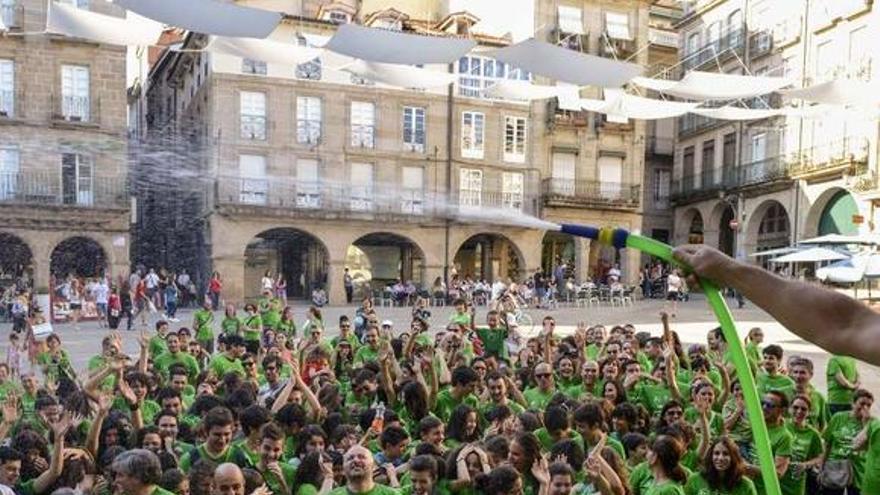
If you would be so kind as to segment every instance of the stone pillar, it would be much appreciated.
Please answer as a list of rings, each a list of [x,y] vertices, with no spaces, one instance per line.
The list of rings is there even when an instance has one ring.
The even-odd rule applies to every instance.
[[[586,282],[588,279],[589,258],[591,243],[590,239],[579,237],[574,238],[575,251],[574,266],[574,274],[576,283],[579,284]]]
[[[327,287],[325,287],[328,297],[330,305],[339,306],[344,306],[346,302],[344,285],[343,281],[345,264],[345,260],[331,260],[328,265]]]
[[[212,258],[213,270],[219,272],[223,285],[221,293],[221,299],[227,302],[232,302],[239,308],[244,301],[246,291],[244,286],[245,282],[245,271],[244,267],[245,259],[243,256],[230,256],[228,257],[216,257]]]
[[[503,243],[503,241],[493,240],[489,240],[482,243],[481,256],[481,261],[482,273],[475,273],[473,274],[475,278],[483,277],[489,279],[493,279],[497,276],[506,276],[506,267],[500,266],[497,274],[495,271],[495,262],[497,258],[496,252],[497,252],[499,245]]]
[[[622,273],[622,280],[625,285],[634,285],[638,283],[641,257],[640,257],[639,253],[630,249],[623,249],[621,252],[621,261],[620,266]]]
[[[438,277],[442,280],[444,273],[444,268],[442,264],[440,265],[425,265],[424,270],[424,288],[431,292],[434,282]]]

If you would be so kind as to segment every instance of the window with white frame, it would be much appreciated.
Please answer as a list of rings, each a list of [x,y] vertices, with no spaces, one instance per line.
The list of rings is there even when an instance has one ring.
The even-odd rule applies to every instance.
[[[65,65],[62,68],[62,96],[61,107],[62,115],[65,120],[88,121],[90,116],[90,77],[89,68],[85,66]]]
[[[585,34],[583,22],[583,10],[577,7],[560,5],[557,10],[558,18],[558,28],[563,33],[581,35]]]
[[[459,75],[459,95],[480,98],[485,96],[483,90],[491,86],[500,80],[530,80],[530,73],[491,58],[471,55],[467,55],[459,59],[457,70]]]
[[[655,169],[652,187],[653,189],[653,201],[656,209],[665,209],[669,207],[669,201],[671,178],[671,171],[663,169]]]
[[[700,42],[701,32],[693,32],[687,36],[686,55],[690,55],[695,53],[699,50],[700,46]]]
[[[524,199],[524,174],[516,172],[504,172],[502,179],[502,207],[509,209],[522,210]]]
[[[766,157],[766,151],[767,137],[766,133],[760,133],[752,136],[752,161],[756,162],[764,160]]]
[[[15,113],[15,82],[14,61],[6,59],[0,59],[0,116],[12,117]]]
[[[629,17],[626,13],[610,12],[606,12],[605,17],[605,26],[607,36],[612,39],[625,40],[632,40],[633,38],[629,24]]]
[[[267,122],[266,113],[266,94],[261,92],[248,92],[242,91],[240,94],[240,106],[241,136],[243,139],[258,140],[266,140],[266,126]]]
[[[425,152],[426,132],[425,107],[404,107],[403,112],[403,138],[404,148],[412,151]]]
[[[599,184],[600,193],[601,197],[611,199],[620,199],[622,187],[623,158],[618,156],[600,156],[598,160]]]
[[[482,203],[482,183],[483,175],[482,170],[462,168],[460,171],[459,196],[459,205],[465,207],[479,207]]]
[[[321,99],[317,97],[302,97],[297,97],[297,142],[305,144],[317,144],[321,137],[322,112],[321,105]]]
[[[374,103],[370,102],[352,101],[351,104],[351,114],[350,118],[351,128],[351,145],[354,147],[373,148],[375,144],[375,107]]]
[[[17,146],[0,146],[0,201],[4,200],[13,199],[17,196],[18,188],[20,166],[20,152]]]
[[[319,164],[317,160],[313,159],[297,159],[296,166],[296,203],[298,207],[305,208],[319,208],[321,205],[321,198],[319,168]]]
[[[504,160],[510,162],[521,163],[525,162],[525,155],[527,131],[527,121],[525,117],[518,117],[506,116],[505,122]]]
[[[552,157],[552,168],[551,172],[552,176],[550,190],[549,192],[553,194],[560,194],[568,196],[573,196],[575,192],[576,168],[577,154],[570,152],[553,152]]]
[[[20,27],[20,21],[17,15],[19,8],[17,0],[0,0],[0,23],[8,28],[15,28]]]
[[[462,157],[469,158],[482,159],[484,155],[484,139],[485,115],[480,112],[462,112],[461,139],[461,151]]]
[[[405,166],[402,169],[402,183],[403,187],[401,193],[401,208],[403,213],[418,214],[422,214],[424,207],[424,171],[423,167]]]
[[[268,184],[267,174],[266,157],[261,155],[239,155],[239,162],[240,192],[240,202],[250,204],[267,204]]]
[[[62,199],[63,204],[88,206],[93,204],[94,200],[93,185],[93,165],[92,156],[74,153],[62,153],[61,171]]]
[[[351,163],[350,172],[350,209],[358,211],[368,211],[373,209],[373,185],[374,167],[372,163],[356,163]]]
[[[267,62],[245,58],[242,61],[242,73],[246,74],[263,75],[267,75]]]

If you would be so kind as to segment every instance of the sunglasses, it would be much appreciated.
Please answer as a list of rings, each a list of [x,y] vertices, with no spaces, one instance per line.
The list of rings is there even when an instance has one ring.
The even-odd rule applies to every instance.
[[[535,377],[538,378],[548,378],[552,375],[549,373],[538,373],[540,374],[535,374]]]

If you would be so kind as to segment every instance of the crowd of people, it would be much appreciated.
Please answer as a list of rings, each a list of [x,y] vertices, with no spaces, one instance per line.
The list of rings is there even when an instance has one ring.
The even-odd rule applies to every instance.
[[[149,331],[141,329],[138,355],[124,355],[122,335],[109,330],[83,376],[76,373],[57,333],[37,340],[29,330],[41,320],[32,310],[25,329],[10,336],[16,352],[0,365],[0,439],[0,494],[141,494],[245,495],[372,494],[697,495],[765,493],[741,386],[730,364],[729,349],[720,329],[709,330],[705,344],[684,347],[664,312],[662,336],[636,332],[633,326],[579,325],[573,335],[560,335],[551,316],[544,317],[540,336],[523,340],[507,322],[507,311],[490,309],[479,322],[472,302],[456,299],[454,314],[437,328],[425,306],[400,330],[366,299],[354,312],[329,323],[316,306],[309,309],[304,322],[273,290],[266,290],[260,300],[240,310],[228,303],[219,317],[209,297],[184,325],[160,319]],[[880,421],[872,417],[873,394],[861,388],[855,360],[837,355],[829,359],[827,395],[813,387],[814,363],[774,345],[762,346],[763,332],[754,328],[747,339],[748,359],[755,370],[778,473],[784,495],[880,493]]]

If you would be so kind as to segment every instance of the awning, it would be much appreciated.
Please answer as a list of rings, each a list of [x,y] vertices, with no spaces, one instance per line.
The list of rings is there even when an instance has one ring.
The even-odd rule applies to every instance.
[[[672,81],[640,77],[633,79],[634,84],[673,96],[695,100],[723,100],[748,98],[768,94],[792,83],[788,78],[729,74],[709,72],[692,71],[679,81]]]
[[[368,80],[397,87],[423,89],[446,86],[453,83],[458,75],[449,73],[402,65],[384,64],[357,60],[339,69]]]
[[[795,252],[775,258],[769,261],[776,263],[798,263],[802,262],[807,263],[811,262],[832,261],[850,258],[850,256],[841,252],[821,247],[814,247]]]
[[[163,30],[162,24],[137,15],[132,12],[128,12],[128,17],[124,18],[101,14],[63,4],[58,2],[50,1],[47,16],[47,32],[109,44],[125,46],[147,46],[155,44],[158,40]]]
[[[618,88],[642,72],[642,67],[638,65],[582,53],[531,38],[522,42],[490,52],[487,55],[501,61],[536,74],[553,79],[583,86],[588,85]]]
[[[854,257],[836,262],[828,266],[820,268],[816,270],[816,276],[819,280],[836,283],[855,283],[861,281],[865,276],[865,271],[867,263],[867,259],[863,257],[855,256]]]
[[[292,66],[298,65],[312,60],[320,55],[323,50],[314,48],[264,39],[217,36],[212,38],[205,51],[226,54],[262,62]]]
[[[674,102],[641,97],[633,95],[624,94],[619,97],[606,100],[586,99],[580,100],[583,109],[621,118],[648,120],[654,120],[677,117],[694,109],[699,103]]]
[[[536,85],[528,81],[514,80],[502,80],[483,90],[483,93],[491,97],[507,99],[528,101],[560,97],[560,101],[564,100],[569,101],[579,98],[578,93],[580,89],[576,86],[558,86]]]
[[[729,106],[725,106],[718,108],[695,108],[690,112],[699,115],[720,120],[743,121],[764,119],[784,114],[782,109],[753,109]]]
[[[880,245],[880,236],[873,234],[844,235],[840,234],[829,234],[805,240],[798,242],[801,244],[834,245],[860,244],[867,245]]]
[[[763,251],[758,251],[751,254],[749,256],[753,257],[774,256],[791,253],[799,250],[794,247],[785,247],[783,248],[771,249]]]
[[[411,34],[395,31],[365,27],[353,24],[342,24],[324,48],[346,56],[371,62],[411,65],[449,63],[456,61],[471,50],[477,44],[469,39]]]
[[[222,36],[265,38],[276,28],[282,19],[282,13],[241,6],[230,3],[211,0],[114,0],[117,5],[159,22],[197,32]]]

